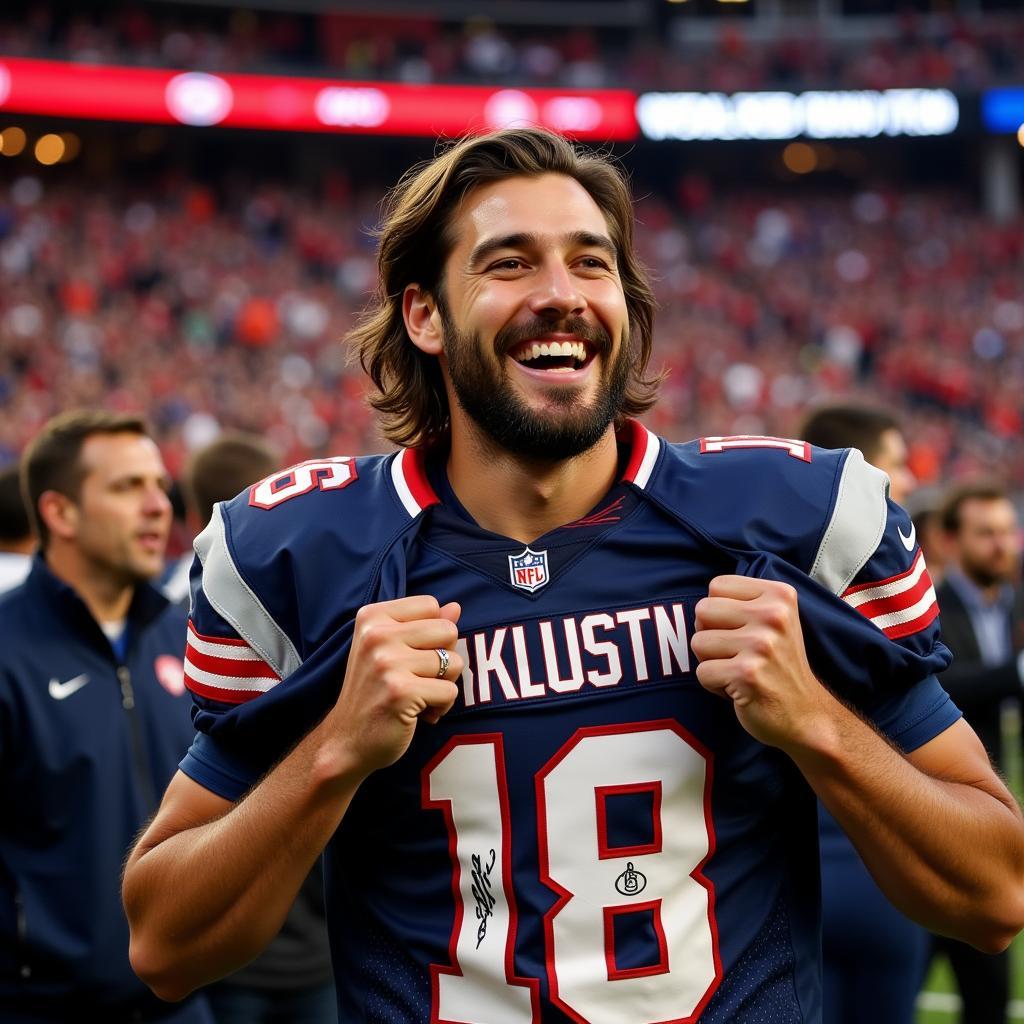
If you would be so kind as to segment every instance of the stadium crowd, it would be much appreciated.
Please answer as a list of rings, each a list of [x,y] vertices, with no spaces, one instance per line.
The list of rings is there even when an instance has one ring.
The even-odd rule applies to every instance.
[[[430,14],[402,19],[326,11],[320,14],[184,9],[157,11],[139,5],[24,3],[8,5],[0,22],[0,53],[91,62],[131,63],[211,71],[272,72],[418,82],[467,82],[564,87],[734,91],[747,89],[884,88],[922,86],[975,90],[999,84],[1016,84],[1024,71],[1024,18],[1016,14],[922,20],[909,15],[877,34],[826,36],[810,23],[764,42],[748,31],[741,19],[724,20],[713,44],[688,29],[686,20],[642,29],[497,25],[484,16],[453,24]]]
[[[373,228],[382,187],[361,194],[338,176],[317,192],[273,186],[221,190],[171,178],[160,187],[113,186],[103,192],[26,176],[0,186],[0,464],[13,460],[45,421],[59,410],[82,405],[147,411],[172,473],[178,473],[188,453],[227,426],[264,434],[292,461],[319,454],[381,450],[359,372],[338,343],[373,286]],[[792,435],[805,408],[835,395],[867,398],[903,411],[912,469],[924,483],[991,471],[1024,491],[1021,398],[1024,387],[1024,224],[995,225],[982,217],[966,194],[943,192],[748,194],[717,198],[705,181],[689,177],[672,197],[648,194],[638,201],[642,254],[655,273],[660,306],[655,361],[672,371],[650,425],[672,439],[729,432]]]

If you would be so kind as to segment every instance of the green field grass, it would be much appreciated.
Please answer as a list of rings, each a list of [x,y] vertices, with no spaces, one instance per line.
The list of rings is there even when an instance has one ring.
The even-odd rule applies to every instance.
[[[955,982],[947,962],[942,958],[933,964],[925,985],[918,999],[915,1024],[954,1024],[960,1020],[959,1005]],[[1021,760],[1021,722],[1019,713],[1014,710],[1003,713],[1004,749],[1007,754],[1007,772],[1009,784],[1019,800],[1024,792],[1024,767]],[[1011,946],[1011,987],[1012,999],[1008,1015],[1008,1021],[1024,1021],[1024,934]]]

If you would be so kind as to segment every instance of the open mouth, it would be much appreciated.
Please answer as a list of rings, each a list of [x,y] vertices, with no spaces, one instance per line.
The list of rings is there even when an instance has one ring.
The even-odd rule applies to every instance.
[[[519,364],[533,370],[560,372],[569,372],[581,369],[589,362],[593,354],[586,342],[574,339],[570,341],[527,341],[515,347],[509,354]]]

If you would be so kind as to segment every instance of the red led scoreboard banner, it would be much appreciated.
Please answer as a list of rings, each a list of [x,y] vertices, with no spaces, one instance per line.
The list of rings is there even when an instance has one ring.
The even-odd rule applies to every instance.
[[[220,75],[0,57],[0,111],[104,120],[286,130],[392,135],[453,135],[522,123],[540,124],[580,139],[621,142],[637,138],[636,95],[626,90],[513,89],[471,86],[399,84],[241,74]]]

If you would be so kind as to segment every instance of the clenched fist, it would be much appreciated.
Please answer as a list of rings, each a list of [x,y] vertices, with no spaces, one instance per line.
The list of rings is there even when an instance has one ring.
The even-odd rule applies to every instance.
[[[407,749],[420,719],[434,723],[450,708],[458,695],[455,683],[463,669],[462,657],[454,651],[458,633],[456,624],[461,610],[456,602],[442,606],[431,596],[414,596],[365,606],[357,612],[344,682],[337,703],[326,719],[365,774],[394,763]],[[438,676],[443,661],[437,650],[446,651],[448,658],[444,674]]]
[[[697,603],[692,649],[700,662],[696,671],[699,682],[709,691],[731,698],[741,725],[752,735],[765,744],[791,750],[804,744],[832,715],[835,699],[814,675],[807,660],[795,588],[780,582],[728,575],[712,579],[708,596]]]

